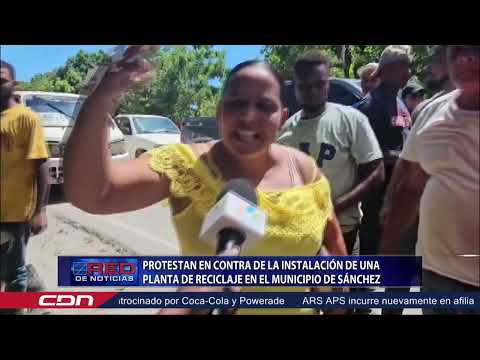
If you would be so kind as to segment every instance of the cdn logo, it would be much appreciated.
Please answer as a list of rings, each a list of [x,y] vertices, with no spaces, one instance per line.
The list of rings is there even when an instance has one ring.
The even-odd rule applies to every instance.
[[[39,306],[54,307],[77,307],[84,306],[93,307],[94,299],[92,295],[70,295],[65,294],[61,295],[44,295],[40,296],[38,304]]]

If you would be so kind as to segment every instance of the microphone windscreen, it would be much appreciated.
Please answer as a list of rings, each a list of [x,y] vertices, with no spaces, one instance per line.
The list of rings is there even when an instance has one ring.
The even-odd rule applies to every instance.
[[[218,201],[226,194],[229,192],[233,192],[248,201],[254,205],[257,205],[257,194],[255,189],[249,181],[245,179],[233,179],[235,180],[228,181],[220,193],[217,200]]]

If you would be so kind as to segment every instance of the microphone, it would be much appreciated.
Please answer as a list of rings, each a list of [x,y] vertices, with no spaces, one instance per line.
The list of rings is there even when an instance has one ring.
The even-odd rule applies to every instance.
[[[265,232],[266,218],[266,214],[257,207],[257,195],[254,187],[246,179],[235,179],[230,181],[224,186],[217,199],[217,203],[207,214],[202,225],[199,238],[216,248],[217,255],[222,253],[237,246],[242,249],[261,239]],[[214,315],[229,314],[228,310],[217,309],[212,310],[209,314]],[[224,290],[230,292],[229,287]]]
[[[222,190],[215,205],[207,214],[202,225],[199,238],[216,248],[216,255],[236,246],[247,248],[262,238],[265,233],[266,219],[266,215],[262,210],[257,207],[257,196],[255,188],[245,179],[235,179],[228,182]]]

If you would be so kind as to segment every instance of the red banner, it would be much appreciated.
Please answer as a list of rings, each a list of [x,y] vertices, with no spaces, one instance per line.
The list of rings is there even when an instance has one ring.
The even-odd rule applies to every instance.
[[[113,297],[119,293],[117,292],[29,292],[0,292],[0,308],[7,308],[14,309],[27,308],[31,309],[36,308],[98,308]]]

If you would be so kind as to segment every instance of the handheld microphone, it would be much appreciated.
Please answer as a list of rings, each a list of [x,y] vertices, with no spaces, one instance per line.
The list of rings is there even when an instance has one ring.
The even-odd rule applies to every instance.
[[[207,214],[202,225],[199,238],[216,248],[216,255],[236,246],[243,247],[248,247],[262,238],[265,232],[266,220],[266,214],[257,207],[257,195],[254,187],[246,179],[236,179],[228,182],[223,189],[218,197],[217,203]]]
[[[262,238],[265,232],[266,218],[266,214],[257,207],[257,195],[254,187],[246,179],[236,179],[228,182],[222,190],[217,199],[217,203],[207,214],[202,225],[200,236],[200,240],[204,241],[213,246],[216,246],[216,255],[220,254],[237,246],[241,248],[247,247],[258,240]],[[230,312],[220,309],[214,309],[209,314],[214,315],[227,314]],[[231,291],[227,287],[224,291]]]

